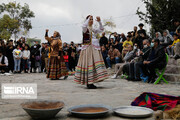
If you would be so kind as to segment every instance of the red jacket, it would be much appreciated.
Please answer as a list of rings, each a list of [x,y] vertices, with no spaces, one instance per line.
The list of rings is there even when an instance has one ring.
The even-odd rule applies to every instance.
[[[65,62],[69,62],[68,61],[69,56],[68,55],[64,55],[63,57]]]

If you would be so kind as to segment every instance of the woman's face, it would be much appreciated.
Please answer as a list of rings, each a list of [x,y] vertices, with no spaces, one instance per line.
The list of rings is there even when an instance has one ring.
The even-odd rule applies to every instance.
[[[90,26],[94,25],[93,24],[93,16],[90,16],[89,25]]]
[[[163,32],[163,36],[167,36],[167,32]]]
[[[25,50],[28,50],[28,46],[25,46]]]
[[[158,32],[157,34],[156,32],[156,38],[160,37],[159,36]]]
[[[57,36],[57,32],[55,31],[53,35],[53,37],[56,37]]]

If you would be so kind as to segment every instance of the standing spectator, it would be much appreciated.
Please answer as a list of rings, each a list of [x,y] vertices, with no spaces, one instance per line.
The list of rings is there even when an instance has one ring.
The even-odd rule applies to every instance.
[[[30,53],[31,53],[30,57],[31,61],[31,68],[30,72],[32,72],[33,69],[34,74],[36,72],[36,68],[38,64],[39,61],[40,63],[40,53],[39,48],[41,47],[38,42],[39,41],[35,41],[35,43],[31,48]]]
[[[176,19],[174,21],[175,28],[176,26],[176,31],[174,32],[178,33],[178,29],[180,29],[180,20]]]
[[[26,44],[25,49],[22,53],[22,58],[23,62],[22,60],[23,64],[23,72],[25,73],[29,72],[29,66],[30,52],[28,44],[27,46]],[[26,72],[26,70],[27,70],[27,71]]]
[[[66,42],[64,42],[63,45],[63,51],[67,51],[68,50],[68,46]]]
[[[22,53],[20,49],[20,45],[17,45],[15,49],[13,50],[14,64],[14,73],[20,73],[20,67],[21,61]]]
[[[10,40],[7,47],[6,52],[7,55],[6,55],[8,59],[8,67],[11,72],[15,71],[14,70],[14,65],[13,52],[14,48],[13,44],[13,40]]]
[[[108,69],[111,69],[112,67],[112,63],[115,63],[116,64],[120,62],[120,57],[121,55],[118,49],[115,48],[113,44],[112,46],[111,44],[110,49],[108,52],[108,58],[107,56],[106,61],[108,65]]]
[[[135,39],[138,35],[138,33],[137,26],[134,26],[133,37],[135,37]]]
[[[101,46],[102,55],[104,62],[107,68],[107,64],[106,59],[108,56],[108,51],[107,51],[105,46]]]
[[[137,26],[139,26],[138,35],[139,38],[140,36],[140,34],[143,33],[146,37],[146,32],[143,28],[144,26],[145,25],[141,23]]]
[[[6,71],[8,73],[9,72],[8,67],[8,60],[6,56],[4,56],[2,51],[0,49],[0,73],[3,73],[3,75]]]
[[[66,51],[64,51],[64,57],[63,55],[64,61],[68,70],[69,71],[70,71],[69,66],[69,59],[68,52]]]
[[[47,44],[45,48],[45,72],[47,73],[48,68],[50,59],[50,48],[48,44]]]
[[[124,33],[121,33],[120,43],[122,43],[128,38],[126,38]]]
[[[46,45],[45,43],[42,43],[41,54],[41,72],[44,72],[45,67],[45,63],[46,51],[45,49]]]
[[[1,39],[0,44],[0,49],[3,53],[3,55],[6,55],[6,46],[3,39],[2,41]]]
[[[137,33],[138,33],[138,36],[135,42],[135,44],[136,42],[141,50],[143,47],[143,40],[147,39],[146,38],[146,32],[143,28],[144,24],[141,23],[137,26],[139,26],[139,29]]]
[[[76,48],[73,41],[72,43],[71,41],[70,47],[68,51],[69,59],[69,68],[72,72],[74,70],[75,72],[76,60]]]
[[[103,31],[102,36],[100,39],[100,46],[101,46],[105,45],[105,47],[107,43],[108,45],[108,40],[106,36],[105,35],[105,31],[104,33]]]

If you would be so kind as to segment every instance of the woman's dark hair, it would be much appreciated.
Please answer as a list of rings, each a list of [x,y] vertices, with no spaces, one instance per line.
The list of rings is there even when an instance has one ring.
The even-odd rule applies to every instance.
[[[18,43],[16,46],[17,49],[18,46],[21,47],[20,43],[19,45]]]
[[[56,37],[62,38],[61,37],[61,36],[59,32],[58,31]]]
[[[89,15],[85,18],[87,19],[92,15]]]
[[[159,46],[160,43],[160,40],[158,39],[154,39],[154,42],[157,42]]]

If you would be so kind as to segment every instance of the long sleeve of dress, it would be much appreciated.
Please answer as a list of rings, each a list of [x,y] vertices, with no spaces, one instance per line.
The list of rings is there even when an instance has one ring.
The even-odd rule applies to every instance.
[[[48,41],[50,44],[53,39],[49,37],[48,36],[48,32],[46,32],[45,35],[45,39],[48,40]]]
[[[101,22],[102,21],[97,22],[99,23],[99,28],[95,29],[94,32],[95,34],[103,32],[104,28]]]
[[[84,23],[82,26],[82,29],[84,33],[86,32],[88,28],[87,29],[88,25],[88,22],[89,24],[90,16]]]

